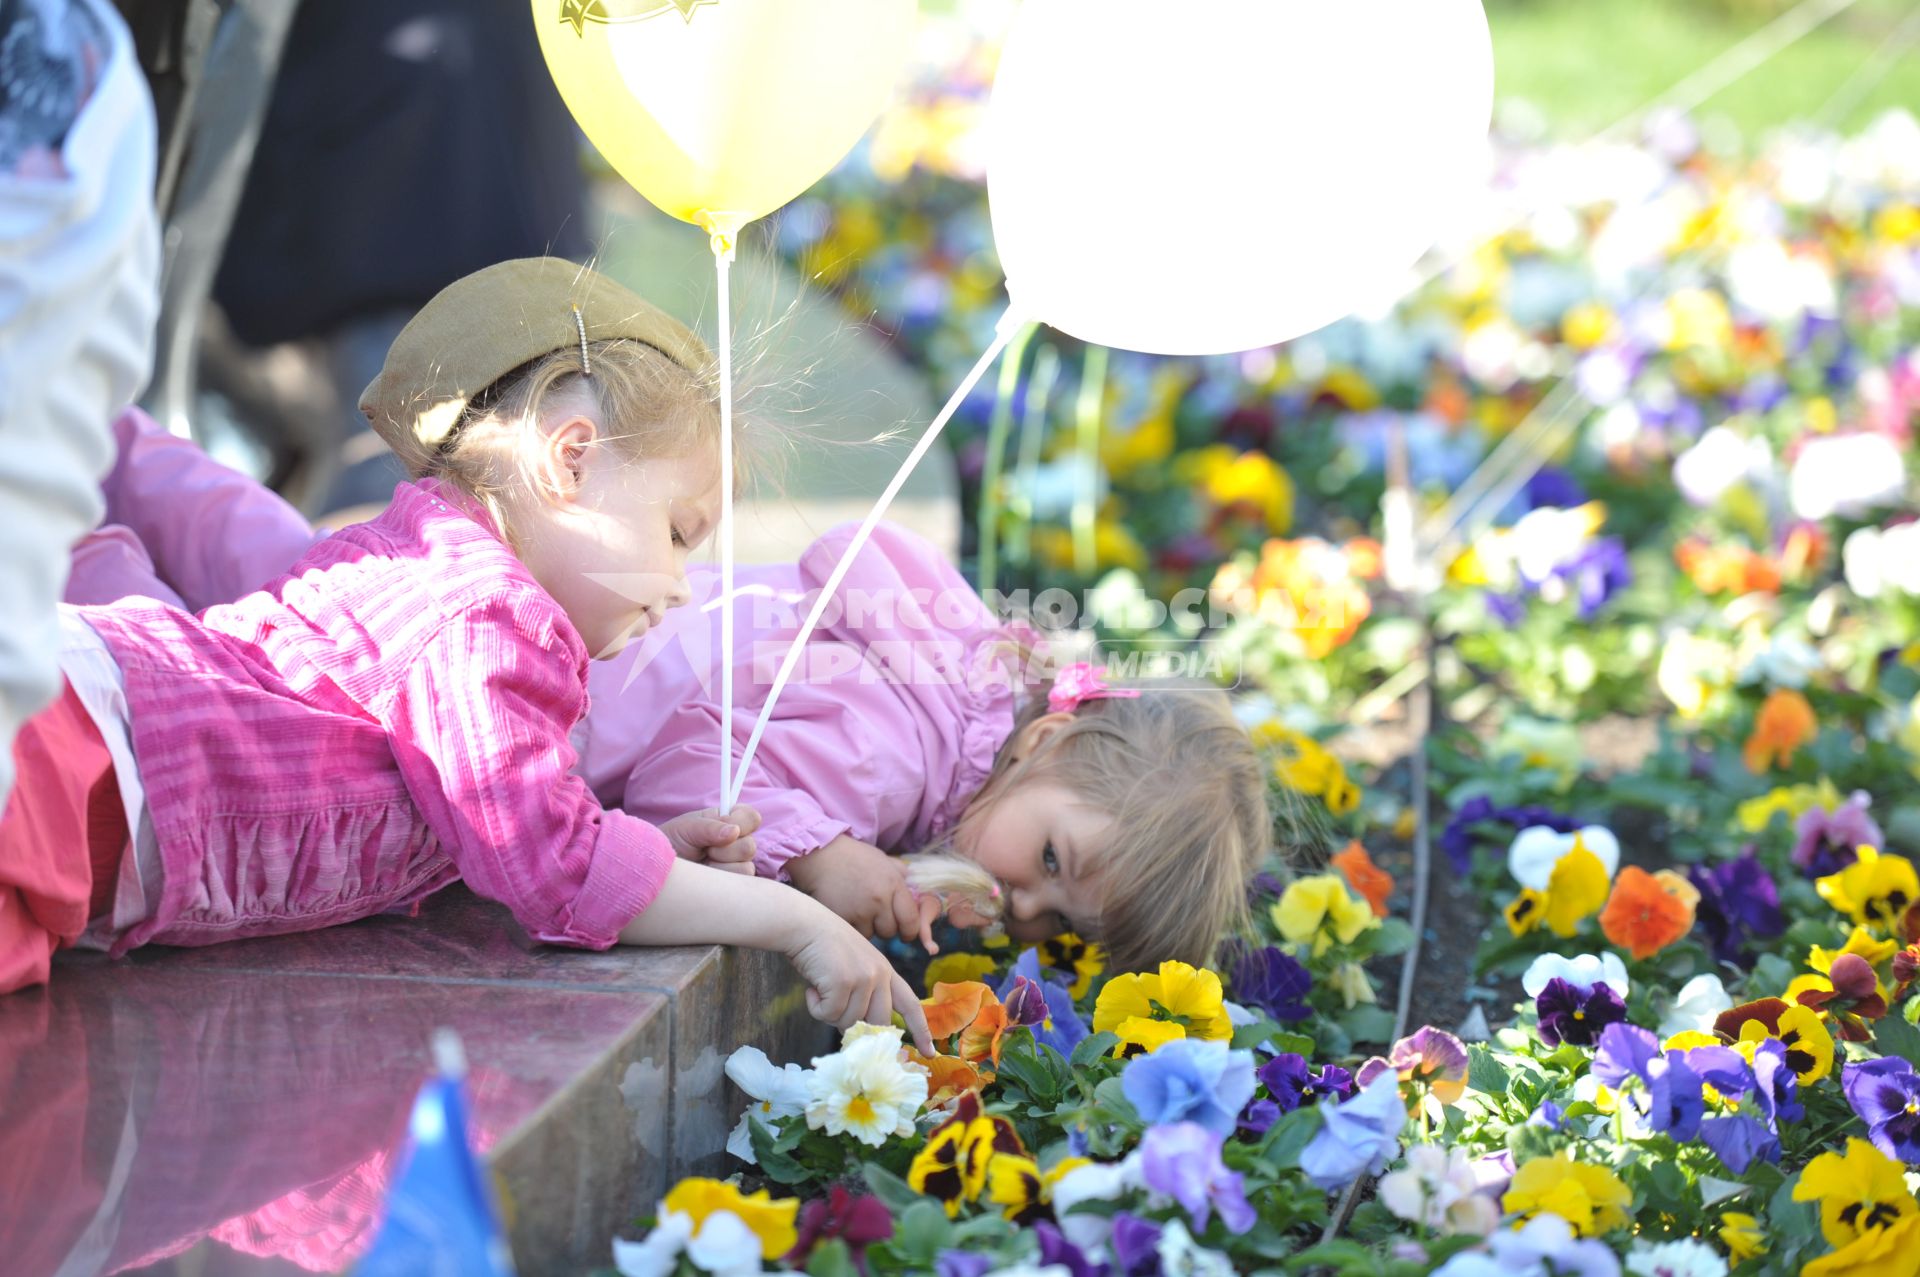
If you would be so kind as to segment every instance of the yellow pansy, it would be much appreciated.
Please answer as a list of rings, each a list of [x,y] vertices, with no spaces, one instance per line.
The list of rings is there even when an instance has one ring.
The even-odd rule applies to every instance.
[[[1849,954],[1858,956],[1877,969],[1893,957],[1901,947],[1896,940],[1876,938],[1864,925],[1854,925],[1845,944],[1837,949],[1829,949],[1816,945],[1809,948],[1808,965],[1812,970],[1825,974],[1829,973],[1833,962],[1837,957]]]
[[[1311,943],[1314,957],[1323,954],[1335,940],[1343,944],[1352,943],[1361,933],[1381,925],[1368,904],[1352,895],[1344,881],[1336,874],[1322,874],[1299,879],[1292,883],[1271,909],[1272,920],[1284,939],[1291,943]]]
[[[1572,306],[1563,317],[1561,326],[1564,339],[1573,348],[1582,350],[1591,349],[1605,342],[1614,330],[1615,322],[1611,311],[1599,302],[1589,301]]]
[[[1094,980],[1106,968],[1106,951],[1101,944],[1084,940],[1074,932],[1063,932],[1040,944],[1038,957],[1043,966],[1071,977],[1068,994],[1076,1000],[1085,996]]]
[[[1907,909],[1920,895],[1920,880],[1911,861],[1901,856],[1881,854],[1876,848],[1859,846],[1857,860],[1837,873],[1816,880],[1815,887],[1822,899],[1857,923],[1890,931],[1898,927]]]
[[[1801,1277],[1915,1277],[1920,1274],[1920,1215],[1906,1214],[1889,1226],[1870,1230],[1848,1245],[1803,1265],[1800,1271]]]
[[[708,1178],[688,1178],[676,1185],[664,1199],[663,1214],[684,1213],[691,1219],[696,1233],[707,1218],[716,1212],[725,1211],[737,1216],[760,1240],[763,1259],[773,1260],[791,1251],[798,1240],[795,1222],[800,1204],[797,1199],[774,1201],[765,1189],[746,1196],[732,1184]]]
[[[1836,1248],[1845,1247],[1867,1233],[1885,1229],[1920,1210],[1906,1185],[1903,1164],[1878,1151],[1869,1141],[1855,1137],[1849,1138],[1844,1153],[1826,1152],[1809,1161],[1793,1191],[1794,1200],[1820,1202],[1822,1231],[1828,1243]]]
[[[1102,989],[1095,1007],[1093,1026],[1095,1032],[1112,1031],[1122,1036],[1122,1051],[1129,1040],[1149,1051],[1182,1036],[1221,1041],[1232,1037],[1232,1024],[1225,1010],[1222,985],[1217,973],[1178,962],[1163,962],[1156,973],[1126,974],[1113,978]],[[1146,1027],[1156,1023],[1168,1025],[1166,1029]]]
[[[1519,1167],[1501,1201],[1504,1211],[1530,1218],[1541,1213],[1556,1214],[1567,1221],[1578,1236],[1594,1236],[1627,1226],[1631,1192],[1610,1169],[1573,1161],[1570,1154],[1564,1151],[1551,1157],[1536,1157]]]
[[[1766,1236],[1753,1215],[1739,1212],[1728,1212],[1722,1216],[1722,1226],[1717,1234],[1727,1247],[1730,1261],[1736,1265],[1764,1253],[1766,1249]]]
[[[1171,1021],[1129,1015],[1111,1028],[1120,1040],[1115,1046],[1114,1055],[1122,1058],[1154,1052],[1167,1043],[1188,1036],[1185,1027]]]
[[[1536,929],[1544,919],[1547,893],[1524,887],[1505,909],[1505,918],[1512,934],[1517,937],[1529,934]]]
[[[993,958],[982,954],[962,953],[951,953],[934,958],[927,967],[923,986],[930,992],[938,983],[960,984],[982,980],[997,968],[998,962]]]
[[[1796,1004],[1790,1006],[1778,1016],[1778,1033],[1769,1033],[1764,1024],[1756,1020],[1748,1020],[1740,1026],[1740,1040],[1757,1043],[1768,1037],[1777,1037],[1786,1048],[1786,1060],[1804,1086],[1819,1081],[1832,1071],[1835,1049],[1831,1035],[1817,1012],[1810,1008]]]
[[[1580,923],[1600,910],[1608,898],[1610,884],[1602,861],[1577,840],[1574,847],[1555,862],[1549,881],[1544,909],[1544,920],[1551,930],[1563,938],[1572,938]]]
[[[1372,982],[1360,964],[1351,962],[1340,965],[1332,975],[1330,983],[1339,994],[1345,1007],[1349,1009],[1362,1003],[1371,1004],[1376,1002],[1377,996]]]

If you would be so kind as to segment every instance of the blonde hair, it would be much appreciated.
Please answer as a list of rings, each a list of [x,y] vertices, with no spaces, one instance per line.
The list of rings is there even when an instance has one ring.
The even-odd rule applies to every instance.
[[[601,441],[635,460],[689,456],[705,445],[717,448],[720,421],[717,394],[706,373],[692,371],[645,342],[621,338],[554,350],[502,376],[471,398],[455,426],[437,446],[404,431],[387,437],[411,478],[436,478],[457,487],[482,505],[512,543],[513,510],[525,496],[537,490],[537,480],[527,461],[541,435],[542,415],[557,395],[584,394],[592,398],[605,428]],[[736,482],[743,476],[742,431],[736,431]]]
[[[1226,935],[1247,925],[1247,886],[1269,854],[1273,840],[1265,768],[1249,736],[1234,717],[1225,692],[1186,684],[1144,686],[1140,697],[1085,700],[1068,723],[1015,764],[1011,744],[1050,710],[1042,693],[1024,705],[982,788],[968,806],[955,831],[983,818],[987,810],[1027,780],[1042,780],[1068,788],[1086,805],[1111,816],[1111,832],[1098,858],[1103,901],[1097,937],[1106,947],[1114,970],[1141,970],[1170,959],[1206,966]],[[965,892],[970,864],[941,855],[915,887]]]

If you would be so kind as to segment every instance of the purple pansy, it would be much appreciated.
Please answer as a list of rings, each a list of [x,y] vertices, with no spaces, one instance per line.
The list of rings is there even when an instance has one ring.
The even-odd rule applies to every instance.
[[[1696,907],[1696,925],[1705,932],[1717,960],[1740,965],[1750,965],[1749,941],[1780,936],[1785,926],[1775,882],[1749,846],[1740,856],[1710,866],[1696,865],[1688,869],[1689,880],[1701,895]]]
[[[1708,1118],[1700,1124],[1699,1136],[1734,1175],[1743,1175],[1756,1160],[1777,1161],[1782,1153],[1778,1138],[1756,1119],[1743,1113]]]
[[[1896,1057],[1883,1057],[1843,1066],[1842,1087],[1850,1107],[1868,1127],[1869,1140],[1883,1153],[1903,1163],[1920,1162],[1920,1077],[1906,1060]]]
[[[1241,1234],[1252,1228],[1258,1217],[1244,1196],[1242,1175],[1227,1169],[1221,1158],[1223,1136],[1191,1121],[1148,1128],[1139,1149],[1141,1178],[1149,1189],[1174,1200],[1186,1210],[1196,1230],[1203,1230],[1216,1210],[1230,1232]]]
[[[1158,1277],[1162,1270],[1159,1255],[1159,1242],[1164,1228],[1157,1223],[1123,1211],[1112,1216],[1109,1246],[1115,1261],[1114,1277]]]
[[[1036,1042],[1051,1047],[1065,1057],[1070,1057],[1075,1047],[1091,1033],[1079,1015],[1069,992],[1063,983],[1050,977],[1041,966],[1037,949],[1030,948],[1022,952],[1005,981],[996,992],[1004,1003],[1017,993],[1024,999],[1031,999],[1035,990],[1045,1006],[1044,1016],[1028,1023]],[[1034,1009],[1029,1001],[1022,1006],[1023,1014],[1033,1014]],[[1021,981],[1034,985],[1034,990],[1027,990]]]
[[[1307,1059],[1296,1053],[1282,1052],[1262,1066],[1258,1075],[1269,1096],[1279,1107],[1282,1112],[1290,1112],[1299,1107],[1313,1081]]]
[[[1439,840],[1440,846],[1457,872],[1463,875],[1470,873],[1475,847],[1486,838],[1473,829],[1476,825],[1492,823],[1506,824],[1514,830],[1538,825],[1547,827],[1558,833],[1570,833],[1581,827],[1583,822],[1560,814],[1545,806],[1533,805],[1497,807],[1489,797],[1482,795],[1470,799],[1454,813],[1443,830]]]
[[[1277,946],[1238,946],[1231,970],[1231,990],[1236,1001],[1260,1010],[1276,1021],[1293,1022],[1309,1018],[1313,1013],[1305,999],[1312,986],[1312,978],[1305,966]]]
[[[1626,1021],[1626,1008],[1620,994],[1607,983],[1599,982],[1584,988],[1562,977],[1555,977],[1548,982],[1536,999],[1539,1037],[1550,1048],[1566,1043],[1582,1047],[1594,1045],[1606,1027]]]
[[[1362,1174],[1379,1174],[1399,1152],[1398,1136],[1408,1117],[1396,1074],[1383,1070],[1348,1101],[1327,1100],[1320,1105],[1324,1123],[1300,1155],[1300,1168],[1317,1187],[1330,1192],[1344,1187]]]
[[[1042,1220],[1033,1225],[1039,1244],[1039,1264],[1049,1268],[1057,1266],[1066,1270],[1070,1277],[1109,1277],[1109,1265],[1090,1260],[1080,1248],[1074,1244],[1050,1221]]]
[[[935,1260],[935,1277],[982,1277],[994,1267],[992,1259],[987,1256],[952,1249],[940,1251]]]
[[[1837,873],[1857,861],[1857,847],[1864,845],[1879,847],[1884,846],[1884,834],[1868,812],[1872,798],[1864,791],[1856,791],[1831,810],[1816,806],[1803,813],[1796,824],[1796,840],[1790,857],[1809,879]]]

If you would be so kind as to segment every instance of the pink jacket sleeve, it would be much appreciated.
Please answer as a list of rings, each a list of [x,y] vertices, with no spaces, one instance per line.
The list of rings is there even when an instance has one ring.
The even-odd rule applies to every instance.
[[[783,876],[786,863],[845,833],[890,850],[913,850],[944,830],[980,784],[1011,727],[1014,691],[981,667],[982,646],[1000,633],[991,615],[958,573],[932,546],[902,529],[882,524],[855,563],[777,707],[749,771],[741,800],[762,814],[756,867],[763,876]],[[634,745],[619,753],[625,809],[653,820],[715,803],[719,779],[719,620],[696,604],[673,613],[665,632],[619,663],[617,677],[597,681],[589,736],[623,736]],[[740,758],[788,643],[853,532],[844,526],[815,541],[793,568],[744,572],[746,587],[736,602],[734,756]],[[696,600],[716,593],[710,573],[693,581]]]
[[[127,408],[112,424],[118,455],[101,488],[107,505],[104,523],[123,525],[145,546],[158,576],[194,611],[233,600],[279,577],[322,536],[293,506],[255,480],[213,460],[192,441],[172,435],[137,408]]]
[[[577,635],[564,625],[552,600],[530,589],[507,589],[459,614],[430,639],[383,712],[400,771],[415,802],[473,890],[508,907],[536,940],[604,950],[659,894],[675,857],[662,830],[622,812],[604,810],[582,780],[570,773],[575,757],[567,735],[585,706],[585,652]]]

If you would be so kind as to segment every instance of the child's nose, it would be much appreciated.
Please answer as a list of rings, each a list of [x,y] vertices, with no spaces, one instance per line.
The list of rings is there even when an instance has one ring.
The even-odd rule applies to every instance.
[[[682,575],[677,577],[663,598],[664,606],[670,608],[681,606],[691,602],[691,592],[689,583],[686,576]]]

